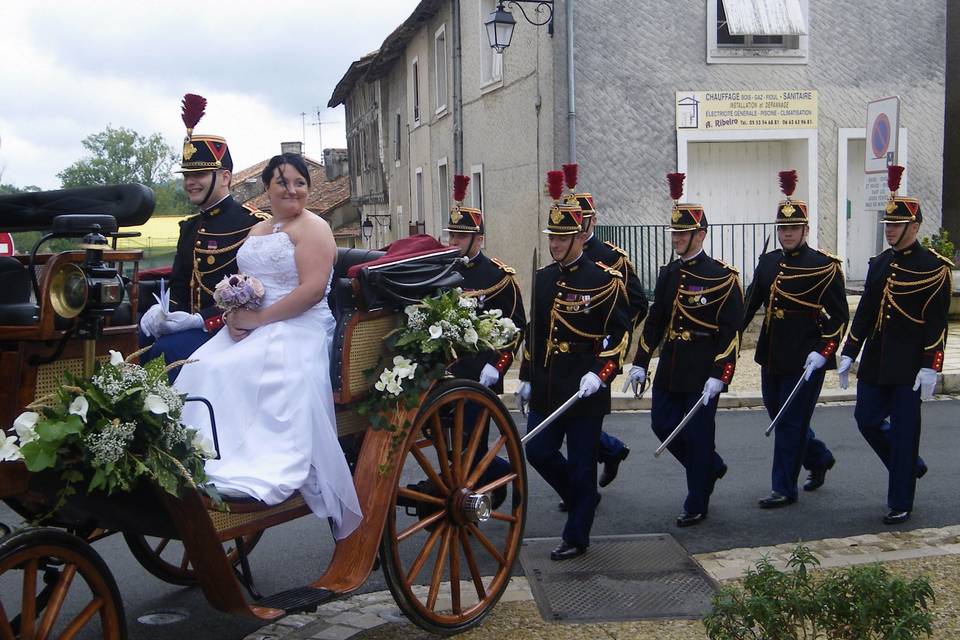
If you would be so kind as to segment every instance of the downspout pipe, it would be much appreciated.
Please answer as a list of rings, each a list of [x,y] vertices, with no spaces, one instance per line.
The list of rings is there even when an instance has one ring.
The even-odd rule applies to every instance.
[[[568,112],[567,116],[568,122],[568,162],[577,163],[576,142],[576,116],[575,91],[574,51],[575,47],[574,36],[574,0],[565,0],[565,15],[567,42],[567,94]]]
[[[453,71],[453,142],[454,170],[455,174],[463,174],[463,111],[462,88],[462,53],[460,0],[451,0],[453,51],[452,61]]]

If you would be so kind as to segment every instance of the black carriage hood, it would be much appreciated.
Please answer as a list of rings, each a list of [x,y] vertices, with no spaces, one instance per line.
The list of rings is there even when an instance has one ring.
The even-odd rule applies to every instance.
[[[71,214],[97,214],[113,216],[120,228],[144,224],[150,218],[155,206],[155,197],[152,190],[140,184],[122,184],[117,185],[77,188],[6,195],[0,196],[0,231],[39,231],[49,229],[55,216]]]

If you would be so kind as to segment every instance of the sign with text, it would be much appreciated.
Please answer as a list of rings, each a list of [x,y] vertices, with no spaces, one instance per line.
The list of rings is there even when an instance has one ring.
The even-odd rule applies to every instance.
[[[816,90],[764,90],[760,91],[677,91],[676,96],[676,130],[692,130],[711,131],[755,129],[798,129],[817,128],[818,112],[818,96]]]

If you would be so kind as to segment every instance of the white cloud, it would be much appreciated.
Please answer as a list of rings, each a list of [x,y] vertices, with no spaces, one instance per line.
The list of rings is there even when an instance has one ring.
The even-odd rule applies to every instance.
[[[323,125],[323,146],[345,146],[342,107],[331,111],[324,107],[335,85],[352,61],[376,47],[417,5],[417,0],[298,1],[274,4],[244,0],[228,3],[204,3],[170,0],[160,3],[133,3],[123,0],[68,3],[41,0],[28,3],[5,3],[0,24],[0,86],[5,97],[0,107],[0,170],[3,183],[58,188],[57,173],[84,155],[80,140],[108,125],[127,127],[144,134],[160,132],[174,148],[179,148],[184,132],[179,116],[179,101],[185,92],[199,93],[208,99],[207,114],[197,130],[227,136],[236,167],[240,169],[279,152],[279,142],[304,138],[300,112],[307,112],[306,145],[308,155],[320,156],[315,109],[321,107],[320,119],[338,123]]]

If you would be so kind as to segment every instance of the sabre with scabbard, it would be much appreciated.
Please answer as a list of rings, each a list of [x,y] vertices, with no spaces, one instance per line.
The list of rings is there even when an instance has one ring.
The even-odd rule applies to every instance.
[[[530,310],[525,339],[525,343],[522,348],[526,350],[530,355],[531,361],[534,357],[535,334],[536,304],[536,283],[538,267],[538,250],[535,246],[532,256],[532,264],[530,288]],[[518,396],[517,400],[521,414],[525,416],[528,415],[527,404],[520,395],[518,390]]]

